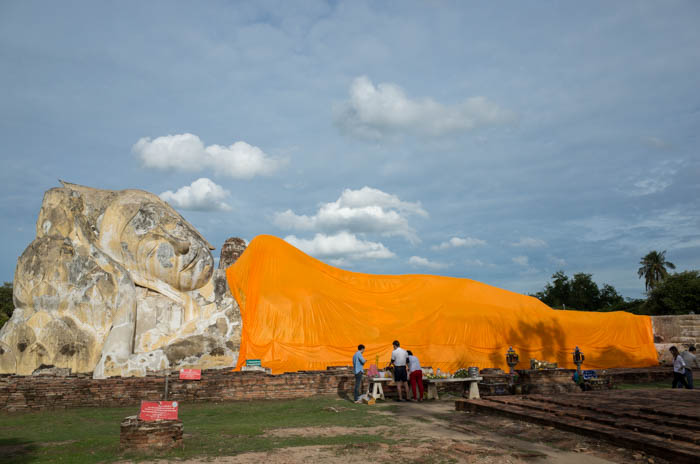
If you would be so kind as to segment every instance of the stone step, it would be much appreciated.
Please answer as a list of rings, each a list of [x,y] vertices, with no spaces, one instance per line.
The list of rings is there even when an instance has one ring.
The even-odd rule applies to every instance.
[[[700,340],[696,337],[678,336],[680,337],[675,337],[671,340],[669,341],[664,342],[666,343],[685,344],[691,344],[700,343]]]
[[[700,417],[692,415],[685,415],[681,417],[674,415],[668,416],[652,409],[640,408],[637,412],[633,409],[617,411],[606,406],[599,406],[595,402],[591,402],[586,399],[578,400],[567,398],[554,397],[544,398],[540,396],[534,395],[528,398],[534,401],[547,402],[564,407],[570,407],[574,406],[580,409],[608,415],[620,419],[627,419],[642,420],[665,426],[675,427],[689,430],[700,431]],[[695,433],[690,441],[696,443],[700,443],[700,439]]]
[[[515,402],[497,398],[489,399],[492,401],[505,404],[513,404],[535,410],[547,412],[559,416],[566,416],[581,420],[586,420],[620,428],[625,428],[654,435],[661,435],[670,438],[676,437],[691,443],[700,444],[700,436],[695,432],[700,429],[700,422],[689,417],[684,420],[676,420],[663,416],[658,418],[652,414],[630,413],[616,413],[609,408],[591,408],[578,404],[562,401],[558,402],[549,400],[556,397],[542,398],[533,398],[518,398]],[[673,430],[670,434],[668,430]]]
[[[614,443],[632,449],[641,450],[676,463],[697,463],[697,457],[700,453],[700,446],[685,440],[686,436],[693,436],[687,432],[673,427],[653,426],[645,425],[643,421],[629,420],[616,420],[611,424],[609,420],[592,420],[590,415],[583,414],[563,415],[567,412],[558,407],[552,407],[548,412],[546,407],[534,408],[516,402],[510,403],[502,401],[503,397],[478,400],[456,400],[456,410],[480,412],[503,415],[525,421],[550,426]]]

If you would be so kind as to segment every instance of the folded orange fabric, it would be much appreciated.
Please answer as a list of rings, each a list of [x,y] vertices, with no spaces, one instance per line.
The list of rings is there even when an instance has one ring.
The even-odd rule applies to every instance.
[[[512,345],[522,360],[516,368],[528,368],[530,358],[556,362],[562,367],[574,368],[571,354],[577,345],[586,356],[584,368],[639,367],[658,365],[650,317],[621,312],[600,313],[596,312],[554,310],[536,299],[467,279],[428,275],[374,275],[347,271],[328,265],[309,256],[277,237],[262,235],[255,238],[235,263],[226,270],[230,288],[240,307],[242,318],[242,336],[237,369],[245,364],[245,359],[261,359],[263,366],[271,368],[273,373],[323,369],[331,365],[349,365],[359,343],[365,344],[364,359],[374,360],[379,356],[380,368],[390,361],[392,340],[399,339],[403,348],[412,350],[423,365],[450,371],[469,366],[506,368],[505,353]]]

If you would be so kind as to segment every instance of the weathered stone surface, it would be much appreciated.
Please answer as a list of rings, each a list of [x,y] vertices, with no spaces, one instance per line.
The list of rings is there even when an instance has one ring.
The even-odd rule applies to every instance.
[[[71,368],[59,368],[52,366],[41,365],[40,367],[35,370],[32,374],[34,376],[40,376],[63,377],[68,377],[71,373]]]
[[[5,372],[16,372],[16,358],[13,351],[7,344],[0,342],[0,371]]]
[[[192,356],[198,356],[203,353],[208,353],[216,348],[216,343],[214,339],[201,335],[197,335],[180,340],[169,345],[163,350],[168,359],[172,363],[176,363]]]
[[[659,358],[659,362],[664,365],[673,365],[673,359],[669,350],[670,346],[675,346],[681,351],[688,348],[691,345],[696,345],[700,344],[700,314],[689,314],[685,315],[661,316],[651,316],[654,334],[654,340]]]
[[[225,270],[234,263],[246,248],[246,244],[244,240],[240,238],[234,237],[226,240],[221,249],[221,253],[219,263],[219,269]]]
[[[210,244],[170,206],[155,195],[141,190],[101,190],[63,182],[63,186],[46,191],[37,222],[36,237],[19,258],[14,279],[14,311],[12,319],[0,330],[0,373],[30,374],[43,364],[83,373],[93,372],[96,378],[117,375],[142,376],[151,371],[185,366],[202,368],[232,365],[237,361],[241,320],[238,306],[229,292],[223,269],[215,269]],[[246,243],[240,239],[228,239],[225,261],[237,258]],[[207,343],[192,342],[201,339]]]

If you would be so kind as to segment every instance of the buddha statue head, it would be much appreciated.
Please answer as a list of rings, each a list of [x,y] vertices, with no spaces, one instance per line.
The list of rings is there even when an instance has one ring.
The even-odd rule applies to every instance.
[[[211,279],[214,268],[213,258],[210,252],[213,247],[186,221],[171,207],[157,196],[144,191],[134,190],[123,190],[107,204],[97,224],[100,248],[131,271],[135,282],[146,287],[158,287],[157,283],[163,283],[180,292],[187,292],[201,287]]]

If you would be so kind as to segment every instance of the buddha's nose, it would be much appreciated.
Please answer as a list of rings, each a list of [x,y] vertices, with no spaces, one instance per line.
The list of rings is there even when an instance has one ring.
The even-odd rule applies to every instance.
[[[168,242],[172,245],[176,253],[180,255],[185,255],[189,252],[190,248],[190,243],[186,240],[182,240],[172,236],[168,235],[167,238]]]

